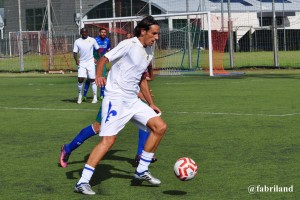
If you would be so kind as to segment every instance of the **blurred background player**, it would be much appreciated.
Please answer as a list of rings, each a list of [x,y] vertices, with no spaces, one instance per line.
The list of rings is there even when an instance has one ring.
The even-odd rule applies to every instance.
[[[100,58],[102,56],[107,52],[109,51],[111,47],[109,38],[107,38],[107,33],[106,29],[102,28],[99,29],[99,34],[95,39],[100,48],[99,50],[100,52],[100,57],[97,50],[95,48],[94,51],[94,57],[97,62]],[[84,88],[83,102],[87,100],[87,94],[90,84],[89,80],[86,80]],[[100,87],[100,99],[103,99],[104,95],[104,87]],[[107,75],[107,68],[105,64],[105,70],[104,68],[103,76],[106,77]]]
[[[132,38],[132,34],[131,33],[127,33],[126,35],[126,39],[128,39]]]
[[[77,103],[80,104],[82,103],[82,88],[85,78],[88,78],[89,80],[92,84],[93,95],[93,99],[92,103],[97,103],[97,87],[95,83],[95,68],[93,52],[95,48],[95,50],[99,50],[99,46],[94,38],[88,36],[88,32],[87,29],[83,28],[80,31],[81,36],[82,37],[77,39],[74,43],[73,54],[74,59],[78,68],[78,98]],[[80,54],[79,59],[78,61],[78,53]]]

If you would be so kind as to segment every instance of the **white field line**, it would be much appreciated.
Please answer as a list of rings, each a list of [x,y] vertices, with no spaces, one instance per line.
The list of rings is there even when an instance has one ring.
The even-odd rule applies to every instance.
[[[282,117],[291,116],[300,115],[300,113],[295,113],[277,114],[268,114],[250,113],[233,113],[215,112],[185,112],[176,111],[172,112],[162,112],[163,115],[163,113],[182,114],[190,114],[209,115],[223,115],[242,116],[257,116],[276,117]],[[81,111],[88,112],[94,112],[98,110],[99,109],[70,109],[52,108],[38,108],[12,107],[1,107],[0,105],[0,109],[13,110],[28,110],[47,111],[78,111],[83,112]]]
[[[24,108],[18,107],[0,107],[0,109],[15,110],[30,110],[45,111],[84,111],[86,112],[97,111],[97,109],[69,109],[53,108],[28,108],[22,107]]]
[[[289,116],[300,115],[300,113],[294,113],[278,114],[262,114],[256,113],[258,114],[252,113],[225,113],[215,112],[217,113],[213,112],[176,112],[176,111],[172,113],[177,114],[192,114],[209,115],[224,115],[241,116],[258,116],[275,117],[284,117]]]

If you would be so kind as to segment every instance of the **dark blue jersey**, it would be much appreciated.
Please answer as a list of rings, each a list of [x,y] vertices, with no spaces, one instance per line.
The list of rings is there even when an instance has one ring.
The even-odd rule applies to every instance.
[[[110,50],[110,40],[107,38],[103,38],[103,39],[99,36],[98,36],[95,38],[100,48],[101,57],[102,56],[108,51],[106,50]]]

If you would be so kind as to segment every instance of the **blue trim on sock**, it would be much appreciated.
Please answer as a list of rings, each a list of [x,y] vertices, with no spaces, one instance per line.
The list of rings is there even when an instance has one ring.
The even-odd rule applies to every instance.
[[[94,172],[94,170],[90,168],[86,167],[84,167],[84,169]]]
[[[153,159],[149,160],[143,159],[144,158],[140,157],[140,160],[143,160],[145,162],[149,162],[149,164],[152,160]]]

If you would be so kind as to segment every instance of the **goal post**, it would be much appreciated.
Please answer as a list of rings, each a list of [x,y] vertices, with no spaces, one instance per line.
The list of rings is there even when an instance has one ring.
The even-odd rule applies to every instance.
[[[152,15],[160,25],[161,29],[159,38],[154,47],[154,53],[153,68],[161,75],[180,75],[186,72],[202,70],[204,73],[208,73],[210,76],[214,76],[213,57],[212,32],[211,27],[211,14],[208,10],[204,12],[172,13],[168,14]],[[129,32],[133,33],[134,28],[138,22],[142,20],[143,16],[130,16],[125,17],[90,19],[82,18],[82,22],[85,26],[106,27],[109,32],[112,46],[116,46],[121,40],[125,39],[125,34]],[[191,55],[191,60],[189,55]]]

